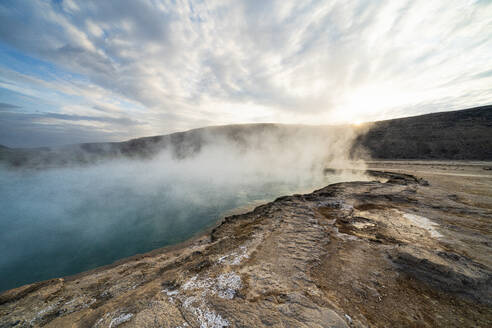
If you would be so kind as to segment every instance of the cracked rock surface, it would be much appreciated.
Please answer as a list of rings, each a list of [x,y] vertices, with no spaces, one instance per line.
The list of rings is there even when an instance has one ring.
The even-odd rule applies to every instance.
[[[75,276],[41,282],[6,291],[0,295],[0,327],[375,327],[413,326],[418,327],[490,327],[492,320],[492,197],[482,195],[479,202],[472,193],[453,196],[437,184],[405,174],[375,171],[371,173],[375,181],[342,183],[331,185],[310,194],[287,196],[261,206],[248,213],[228,217],[209,233],[178,247],[161,249]]]

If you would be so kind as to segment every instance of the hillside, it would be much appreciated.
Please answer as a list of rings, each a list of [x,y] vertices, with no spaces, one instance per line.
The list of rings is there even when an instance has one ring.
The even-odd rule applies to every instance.
[[[200,152],[204,146],[212,146],[233,147],[240,150],[255,149],[270,144],[277,146],[286,147],[295,143],[300,145],[305,141],[315,141],[328,144],[330,138],[336,138],[338,142],[343,141],[345,150],[348,150],[348,145],[353,139],[353,131],[343,126],[314,126],[271,124],[246,124],[240,125],[213,126],[165,135],[139,138],[123,142],[91,143],[77,144],[51,148],[46,147],[28,149],[0,147],[0,162],[13,167],[52,167],[89,164],[110,159],[122,158],[139,159],[149,159],[166,149],[174,159],[181,159],[193,156]]]
[[[356,138],[352,151],[354,155],[366,152],[372,159],[437,159],[460,160],[492,160],[492,105],[468,109],[448,112],[443,112],[411,117],[375,122],[369,124],[367,133],[363,133]]]

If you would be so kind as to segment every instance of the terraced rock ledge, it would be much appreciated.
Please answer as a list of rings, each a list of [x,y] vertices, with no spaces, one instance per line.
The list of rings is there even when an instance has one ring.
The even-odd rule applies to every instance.
[[[245,214],[230,216],[209,233],[178,247],[162,249],[79,275],[32,284],[8,291],[0,295],[0,327],[324,327],[490,327],[492,320],[492,207],[490,202],[474,201],[473,194],[468,198],[407,174],[374,171],[370,173],[376,181],[333,184],[309,194],[282,197]]]

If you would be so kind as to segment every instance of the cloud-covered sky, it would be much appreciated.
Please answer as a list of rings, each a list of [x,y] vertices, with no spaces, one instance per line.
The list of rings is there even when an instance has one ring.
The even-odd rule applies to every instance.
[[[375,120],[492,104],[492,1],[454,0],[373,0],[311,1],[226,0],[198,1],[162,0],[75,1],[5,0],[0,3],[0,144],[11,146],[40,146],[92,141],[122,140],[134,137],[168,133],[202,126],[235,123],[265,122],[326,124]]]

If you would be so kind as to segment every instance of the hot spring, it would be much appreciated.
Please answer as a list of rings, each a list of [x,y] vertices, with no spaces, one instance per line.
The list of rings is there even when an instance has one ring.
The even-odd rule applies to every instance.
[[[2,252],[0,259],[0,291],[39,281],[74,274],[108,264],[123,258],[181,242],[214,225],[227,212],[240,207],[267,202],[281,196],[295,193],[308,192],[334,182],[360,179],[360,176],[324,175],[320,166],[313,165],[311,161],[302,162],[284,157],[267,158],[249,154],[240,154],[211,149],[199,156],[185,160],[176,160],[166,153],[152,160],[116,160],[91,166],[27,170],[0,169],[0,237]]]

